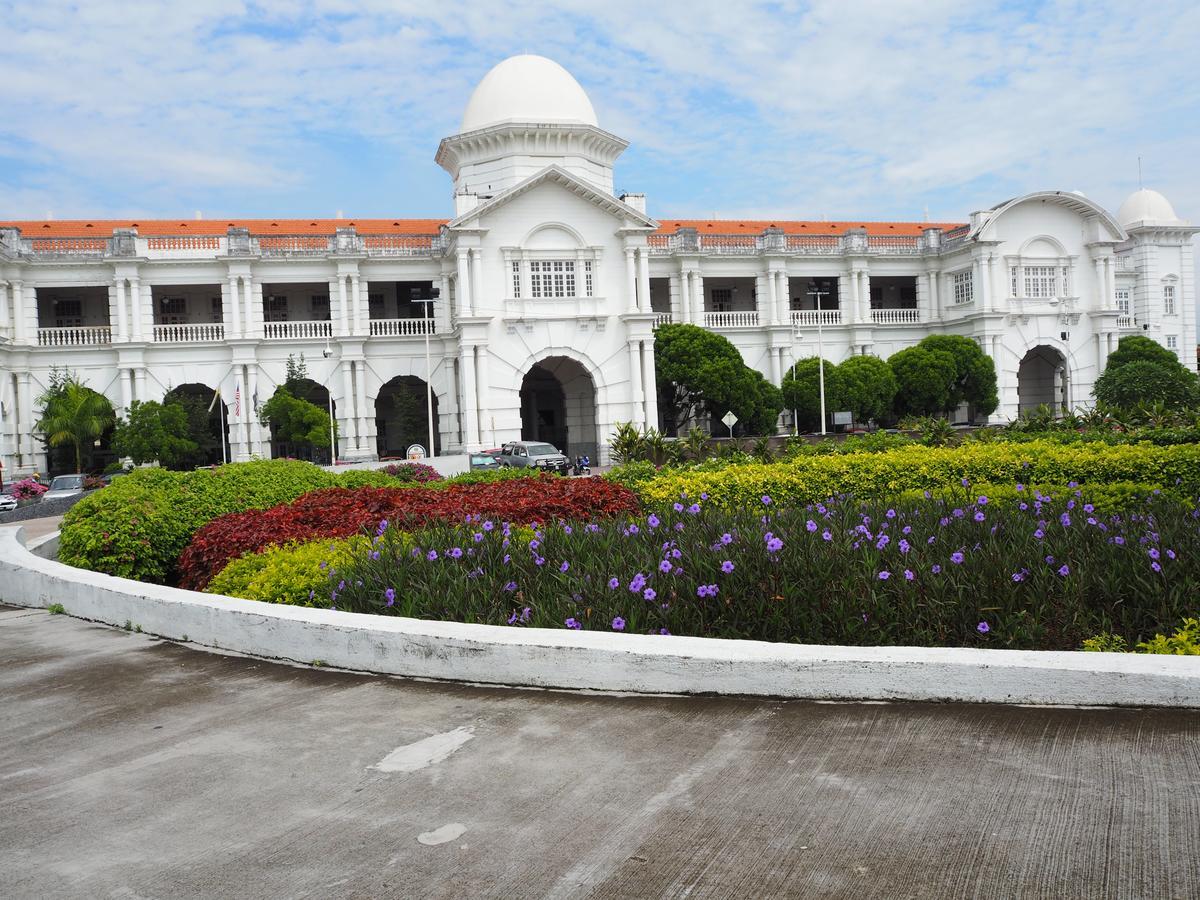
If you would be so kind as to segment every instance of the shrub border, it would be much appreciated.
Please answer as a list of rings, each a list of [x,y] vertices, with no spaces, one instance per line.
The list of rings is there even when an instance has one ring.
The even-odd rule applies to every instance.
[[[776,644],[766,642],[517,628],[372,616],[251,601],[149,584],[71,567],[53,560],[57,533],[25,547],[19,526],[0,527],[0,601],[27,608],[62,603],[68,615],[116,626],[131,620],[151,635],[254,656],[388,675],[510,686],[664,694],[713,694],[832,700],[893,700],[1200,708],[1200,657],[958,648],[864,647]]]

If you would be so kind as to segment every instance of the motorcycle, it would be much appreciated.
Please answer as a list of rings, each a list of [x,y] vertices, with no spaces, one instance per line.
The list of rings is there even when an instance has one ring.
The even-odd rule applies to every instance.
[[[590,476],[590,458],[586,455],[580,455],[575,458],[573,469],[573,474],[577,476]]]

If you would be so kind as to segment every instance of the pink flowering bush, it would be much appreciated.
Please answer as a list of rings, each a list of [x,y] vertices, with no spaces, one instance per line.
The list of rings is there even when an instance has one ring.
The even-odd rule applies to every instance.
[[[10,492],[13,497],[19,501],[35,499],[39,497],[48,490],[47,486],[43,485],[36,481],[28,478],[12,483]]]

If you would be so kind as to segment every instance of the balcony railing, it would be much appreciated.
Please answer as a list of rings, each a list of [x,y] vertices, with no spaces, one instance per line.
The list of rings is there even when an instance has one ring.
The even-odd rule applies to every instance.
[[[791,310],[791,319],[793,326],[800,327],[804,326],[831,325],[840,325],[842,321],[840,308],[831,310]]]
[[[363,252],[370,256],[429,256],[441,252],[441,242],[438,235],[419,235],[387,234],[389,235],[358,235],[358,242]]]
[[[786,235],[786,249],[808,255],[831,255],[841,252],[841,245],[838,235]]]
[[[292,339],[315,338],[328,338],[332,336],[332,322],[327,320],[314,320],[310,321],[298,321],[268,322],[264,323],[264,334],[267,339]]]
[[[673,321],[673,315],[669,312],[661,312],[656,314],[652,324],[652,327],[656,329],[663,325],[671,324]]]
[[[79,326],[81,327],[43,328],[37,328],[37,340],[38,346],[51,347],[66,347],[107,345],[112,343],[111,326]]]
[[[1116,321],[1118,329],[1131,330],[1136,329],[1137,325],[1133,316],[1128,314],[1118,314]]]
[[[915,308],[894,308],[890,309],[871,309],[871,319],[873,323],[886,325],[897,324],[914,324],[919,322],[919,310]]]
[[[321,255],[332,252],[334,248],[334,238],[330,235],[271,235],[251,238],[263,256]]]
[[[757,327],[759,323],[759,315],[757,309],[747,311],[716,311],[704,313],[704,325],[708,328],[719,329]]]
[[[650,253],[657,255],[684,253],[695,253],[724,256],[750,256],[765,253],[784,253],[802,256],[856,254],[893,256],[898,255],[919,255],[928,249],[925,236],[905,235],[865,235],[859,232],[842,235],[819,235],[770,233],[757,235],[745,234],[696,234],[685,232],[649,235],[648,242]]]
[[[22,240],[22,249],[34,255],[103,257],[108,253],[109,247],[108,239],[103,238],[30,238]]]
[[[417,336],[435,333],[435,320],[431,318],[399,318],[395,319],[370,319],[370,335],[375,336],[395,337],[400,336]]]
[[[153,329],[153,341],[159,343],[189,343],[219,341],[224,339],[224,323],[186,323],[184,324],[169,324],[155,325]]]

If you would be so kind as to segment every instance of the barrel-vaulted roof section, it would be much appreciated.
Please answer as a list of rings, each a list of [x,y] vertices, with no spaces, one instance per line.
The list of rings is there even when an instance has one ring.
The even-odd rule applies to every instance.
[[[332,235],[339,227],[353,227],[361,234],[437,234],[447,219],[383,219],[377,218],[307,219],[263,219],[216,218],[200,220],[163,219],[0,221],[0,227],[18,227],[23,237],[49,237],[60,238],[95,237],[106,238],[112,236],[114,229],[135,229],[142,236],[225,235],[230,227],[247,228],[253,235],[302,235],[311,234]]]
[[[737,220],[715,219],[705,220],[658,218],[660,225],[657,233],[672,233],[681,228],[695,228],[699,233],[724,234],[761,234],[766,228],[778,228],[785,234],[806,235],[840,235],[853,228],[864,228],[868,235],[919,236],[928,228],[952,229],[966,223],[905,222],[890,222],[853,220],[829,222],[823,221],[781,220]]]
[[[1038,191],[1008,200],[993,207],[990,214],[972,229],[971,238],[982,240],[988,240],[994,225],[1003,215],[1011,209],[1022,204],[1040,202],[1056,205],[1071,210],[1083,218],[1096,217],[1109,233],[1108,240],[1115,241],[1125,240],[1127,236],[1123,228],[1109,212],[1080,193],[1056,191]]]

